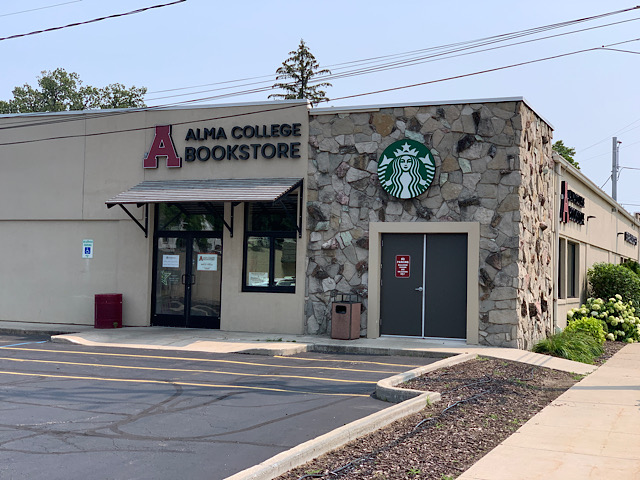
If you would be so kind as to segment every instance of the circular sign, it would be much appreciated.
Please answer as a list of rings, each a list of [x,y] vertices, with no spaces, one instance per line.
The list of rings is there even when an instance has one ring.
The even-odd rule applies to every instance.
[[[405,139],[393,143],[384,150],[378,162],[378,175],[381,186],[386,192],[395,197],[404,199],[413,198],[425,192],[433,180],[435,169],[435,162],[429,149],[425,145],[413,140]]]

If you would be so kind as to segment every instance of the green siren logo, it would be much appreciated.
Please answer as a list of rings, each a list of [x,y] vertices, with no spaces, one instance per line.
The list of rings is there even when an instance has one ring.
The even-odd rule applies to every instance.
[[[378,176],[382,188],[391,195],[398,198],[407,199],[416,197],[426,191],[433,179],[435,171],[435,162],[430,151],[425,145],[413,140],[405,139],[393,143],[384,150],[378,162]]]

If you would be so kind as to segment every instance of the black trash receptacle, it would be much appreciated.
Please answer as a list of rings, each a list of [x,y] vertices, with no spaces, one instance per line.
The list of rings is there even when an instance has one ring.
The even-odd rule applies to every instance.
[[[95,307],[94,328],[100,329],[113,328],[122,328],[122,294],[95,294]]]
[[[346,295],[337,295],[341,299],[336,298],[332,305],[331,328],[331,338],[348,340],[360,338],[360,332],[361,304],[357,295]]]

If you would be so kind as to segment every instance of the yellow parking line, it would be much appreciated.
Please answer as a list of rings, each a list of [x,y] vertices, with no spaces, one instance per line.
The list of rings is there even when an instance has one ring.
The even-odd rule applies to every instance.
[[[2,350],[14,350],[38,352],[73,354],[104,356],[124,357],[131,358],[145,358],[156,359],[193,361],[223,363],[270,367],[306,369],[320,369],[344,371],[344,368],[315,366],[302,366],[265,364],[254,362],[245,362],[229,360],[181,357],[146,355],[115,353],[71,351],[48,349],[13,347],[3,347]],[[347,369],[351,372],[374,373],[388,374],[388,371],[365,370],[359,369]]]
[[[351,380],[339,379],[333,379],[320,377],[285,375],[254,374],[237,372],[228,372],[212,370],[194,369],[161,368],[155,367],[148,367],[121,365],[97,364],[48,360],[24,359],[5,357],[0,357],[0,360],[4,360],[16,362],[29,362],[61,365],[69,365],[99,367],[127,369],[180,372],[205,373],[228,375],[232,375],[250,377],[289,378],[300,379],[318,380],[322,381],[364,384],[375,384],[378,382],[372,381]]]
[[[186,386],[194,386],[212,388],[218,388],[231,389],[231,388],[264,391],[305,394],[315,395],[336,396],[361,397],[368,397],[371,395],[361,394],[335,393],[309,392],[305,391],[250,386],[238,385],[225,385],[185,382],[136,379],[123,379],[99,377],[61,375],[48,374],[12,372],[6,371],[0,371],[0,374],[20,376],[27,376],[45,378],[53,378],[79,380],[91,380],[113,382],[145,383],[150,384],[175,385]]]
[[[334,359],[326,359],[310,358],[290,356],[280,356],[278,355],[273,357],[275,358],[292,359],[309,361],[312,362],[339,362],[350,363],[369,364],[386,366],[399,367],[404,367],[417,368],[422,365],[408,365],[388,363],[368,361],[359,360],[351,359],[338,360]]]

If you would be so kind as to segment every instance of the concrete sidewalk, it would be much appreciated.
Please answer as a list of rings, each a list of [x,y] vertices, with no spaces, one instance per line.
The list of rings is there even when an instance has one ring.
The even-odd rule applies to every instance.
[[[79,332],[52,336],[52,342],[71,343],[95,346],[103,346],[225,353],[239,353],[265,355],[291,355],[307,351],[322,352],[418,356],[433,357],[445,357],[466,353],[476,354],[517,361],[580,374],[586,374],[595,370],[593,366],[516,349],[468,345],[462,341],[438,341],[415,338],[383,337],[373,339],[361,338],[354,340],[337,340],[322,336],[287,335],[281,334],[264,334],[198,329],[184,329],[164,327],[129,327],[118,329],[85,329]],[[0,331],[4,325],[0,321]]]
[[[530,420],[511,436],[458,478],[458,480],[588,480],[640,480],[640,343],[627,345],[602,366],[571,388]]]

